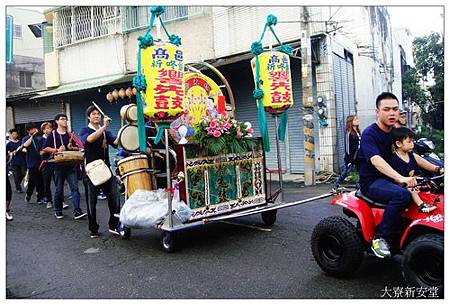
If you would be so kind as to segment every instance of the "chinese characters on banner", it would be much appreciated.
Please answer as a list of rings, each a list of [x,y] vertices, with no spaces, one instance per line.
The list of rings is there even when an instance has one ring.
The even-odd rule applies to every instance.
[[[259,65],[260,87],[264,93],[262,100],[265,109],[270,112],[280,113],[287,109],[293,105],[290,65],[289,55],[281,52],[264,52],[258,56]],[[251,63],[254,76],[255,77],[256,70],[255,66],[256,62],[255,58],[252,58]]]
[[[161,45],[155,45],[142,50],[141,56],[142,68],[142,73],[145,77],[146,81],[146,89],[143,94],[146,105],[144,109],[144,114],[154,120],[172,120],[177,117],[180,113],[184,111],[184,81],[183,77],[184,73],[183,53],[177,46],[170,44],[165,44]]]
[[[220,107],[221,98],[225,98],[224,97],[218,85],[210,78],[208,76],[196,73],[186,73],[184,77],[185,83],[185,103],[186,111],[193,119],[193,124],[198,123],[201,119],[207,115],[211,116],[214,113],[220,113]]]

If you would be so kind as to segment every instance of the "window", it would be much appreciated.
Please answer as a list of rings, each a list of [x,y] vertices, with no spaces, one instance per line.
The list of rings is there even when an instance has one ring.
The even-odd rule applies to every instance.
[[[22,27],[23,26],[14,24],[14,30],[13,34],[14,36],[12,37],[17,38],[22,38]]]
[[[19,76],[20,80],[19,81],[19,86],[22,88],[32,88],[32,73],[30,72],[20,71]]]

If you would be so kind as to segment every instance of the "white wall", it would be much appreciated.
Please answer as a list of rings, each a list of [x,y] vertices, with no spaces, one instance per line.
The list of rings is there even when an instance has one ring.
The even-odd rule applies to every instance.
[[[42,38],[36,38],[28,26],[30,24],[41,23],[45,21],[44,15],[40,12],[33,10],[31,6],[28,10],[28,8],[22,8],[7,6],[6,9],[6,14],[13,16],[13,21],[15,25],[21,25],[22,29],[22,38],[14,38],[13,43],[13,54],[18,55],[39,58],[43,58],[43,42]]]
[[[391,73],[389,69],[393,66],[392,55],[392,40],[389,35],[389,29],[387,42],[382,41],[380,26],[376,26],[378,19],[374,24],[370,17],[368,7],[358,6],[353,7],[323,7],[323,13],[320,17],[328,19],[332,16],[332,20],[337,22],[337,26],[342,28],[335,32],[336,34],[332,36],[331,43],[334,50],[338,47],[342,47],[353,54],[354,64],[355,96],[357,104],[357,110],[360,122],[361,130],[376,120],[375,111],[375,102],[376,98],[381,92],[390,90]],[[390,29],[390,20],[387,21]],[[389,68],[380,68],[380,66]]]
[[[58,53],[60,81],[63,84],[99,77],[126,73],[125,72],[124,44],[122,35],[118,34],[95,39],[82,43],[75,44],[59,49]]]
[[[215,56],[217,58],[250,51],[251,44],[255,41],[259,40],[263,31],[267,16],[271,13],[277,17],[278,23],[273,27],[278,37],[282,41],[290,41],[299,39],[301,27],[300,24],[302,7],[298,6],[274,7],[260,7],[255,6],[251,7],[241,6],[235,7],[213,7],[214,42]],[[271,41],[274,45],[278,43],[268,28],[263,41],[263,46],[268,46]],[[284,21],[297,21],[293,23],[281,23]]]
[[[393,28],[393,47],[394,73],[393,92],[400,100],[402,96],[402,84],[401,65],[400,56],[402,47],[404,51],[406,63],[411,66],[414,66],[412,47],[413,38],[410,32],[405,28]]]
[[[213,33],[212,20],[210,14],[206,14],[206,16],[202,16],[194,17],[186,20],[164,23],[169,33],[177,35],[181,38],[181,44],[180,48],[184,51],[184,63],[210,59],[214,57]],[[128,33],[129,34],[124,33],[126,60],[126,69],[130,72],[135,72],[137,68],[138,37],[145,34],[147,29],[142,30]],[[151,33],[154,39],[157,39],[156,24],[152,29]],[[161,39],[164,41],[168,41],[167,36],[161,27]]]

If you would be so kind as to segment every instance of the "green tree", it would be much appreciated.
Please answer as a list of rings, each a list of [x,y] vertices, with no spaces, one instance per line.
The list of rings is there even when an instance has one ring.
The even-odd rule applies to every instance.
[[[443,37],[438,33],[434,32],[429,35],[415,38],[413,42],[413,54],[417,72],[424,81],[434,80],[434,84],[428,88],[430,99],[421,100],[420,98],[416,101],[424,111],[426,107],[424,105],[420,105],[421,102],[429,103],[431,107],[428,108],[428,112],[424,118],[427,121],[432,124],[433,128],[443,129],[444,101],[444,44]]]

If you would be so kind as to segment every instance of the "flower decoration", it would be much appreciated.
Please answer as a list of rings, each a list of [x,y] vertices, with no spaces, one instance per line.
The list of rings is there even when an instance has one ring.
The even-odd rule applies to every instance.
[[[214,155],[230,153],[242,153],[251,150],[255,147],[255,142],[252,138],[254,130],[251,127],[250,123],[244,123],[228,117],[226,114],[221,114],[213,117],[205,117],[195,125],[195,133],[193,139],[194,142],[207,151],[207,154]]]

